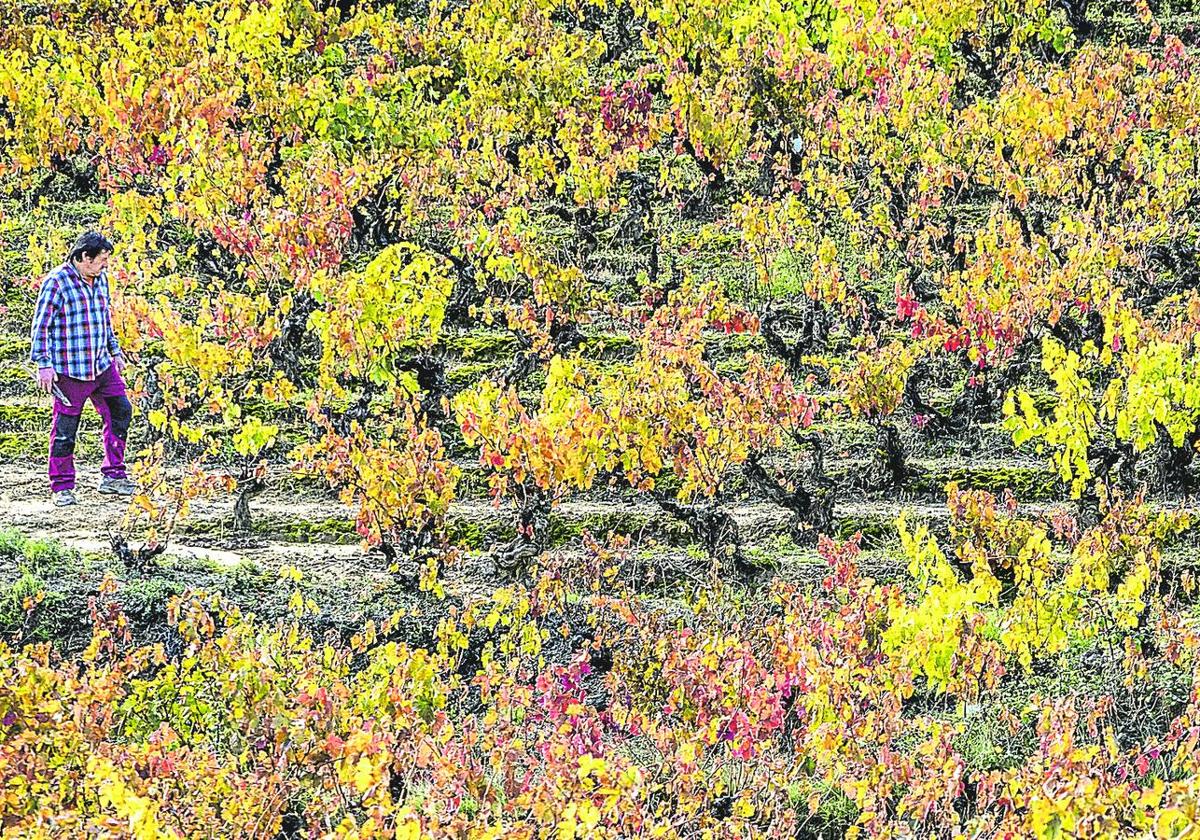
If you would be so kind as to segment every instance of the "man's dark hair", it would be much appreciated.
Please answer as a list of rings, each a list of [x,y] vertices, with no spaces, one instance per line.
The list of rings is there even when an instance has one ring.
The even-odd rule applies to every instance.
[[[98,254],[105,252],[111,253],[114,249],[112,242],[97,231],[87,231],[78,237],[72,247],[68,257],[70,263],[82,257],[93,258]]]

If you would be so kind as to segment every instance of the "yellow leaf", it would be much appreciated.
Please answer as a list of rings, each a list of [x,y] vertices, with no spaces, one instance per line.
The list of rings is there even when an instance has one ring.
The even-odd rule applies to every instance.
[[[418,840],[421,836],[421,825],[420,821],[412,812],[410,808],[404,808],[396,815],[397,825],[395,832],[395,840]]]
[[[360,758],[356,765],[353,777],[353,783],[358,793],[363,794],[377,782],[377,774],[374,767],[368,758],[364,756]]]

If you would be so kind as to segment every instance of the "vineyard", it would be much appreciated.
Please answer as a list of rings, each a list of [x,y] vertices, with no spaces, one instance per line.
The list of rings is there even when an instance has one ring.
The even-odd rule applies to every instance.
[[[1200,42],[1200,9],[1184,0],[235,0],[0,0],[0,835],[6,838],[1112,838],[1200,838]],[[79,505],[55,507],[46,474],[52,400],[35,388],[30,326],[42,281],[88,229],[111,237],[111,312],[134,412],[127,449],[134,496],[99,495],[99,417],[88,407],[78,437]]]

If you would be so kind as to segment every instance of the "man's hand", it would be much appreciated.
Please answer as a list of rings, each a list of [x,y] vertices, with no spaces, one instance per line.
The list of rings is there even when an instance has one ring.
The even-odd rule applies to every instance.
[[[113,357],[112,362],[115,372],[119,375],[123,375],[126,364],[123,355],[118,355]]]
[[[37,377],[37,385],[38,389],[50,395],[53,384],[57,381],[58,376],[55,370],[50,367],[38,368]]]

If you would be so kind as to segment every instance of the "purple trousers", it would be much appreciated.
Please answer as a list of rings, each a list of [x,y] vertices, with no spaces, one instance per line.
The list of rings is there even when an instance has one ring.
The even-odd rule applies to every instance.
[[[132,417],[132,406],[126,395],[125,383],[112,364],[94,380],[81,380],[59,375],[57,385],[71,405],[66,405],[56,396],[54,400],[48,470],[52,492],[75,488],[74,448],[84,403],[90,399],[100,416],[103,424],[104,457],[101,470],[103,475],[113,478],[126,478],[124,459],[127,435]]]

